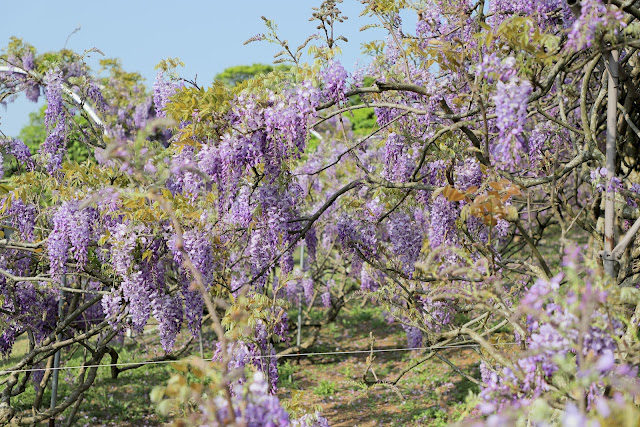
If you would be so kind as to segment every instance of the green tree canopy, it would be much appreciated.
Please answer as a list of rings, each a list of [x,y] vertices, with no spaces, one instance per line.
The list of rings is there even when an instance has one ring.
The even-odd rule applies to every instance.
[[[259,64],[257,63],[252,65],[240,65],[227,68],[215,76],[215,80],[222,81],[225,85],[233,87],[237,84],[256,76],[270,73],[277,70],[282,71],[286,71],[290,69],[290,66],[286,65],[276,65],[278,66],[263,64]]]

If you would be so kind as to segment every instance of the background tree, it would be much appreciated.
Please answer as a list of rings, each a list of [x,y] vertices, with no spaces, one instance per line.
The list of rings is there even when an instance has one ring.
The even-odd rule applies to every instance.
[[[280,71],[282,72],[290,70],[290,66],[284,65],[276,65],[276,66],[265,64],[259,64],[257,63],[252,65],[240,65],[227,68],[215,76],[214,80],[218,80],[222,82],[227,86],[232,87],[239,83],[241,83],[252,78],[270,73],[274,71]]]

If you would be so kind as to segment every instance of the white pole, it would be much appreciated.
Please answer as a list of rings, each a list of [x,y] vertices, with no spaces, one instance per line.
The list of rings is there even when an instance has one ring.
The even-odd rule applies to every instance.
[[[608,65],[608,93],[607,116],[606,147],[606,158],[607,180],[610,184],[612,179],[615,176],[617,148],[616,143],[617,121],[618,51],[613,49],[607,59]],[[615,277],[615,261],[614,257],[615,237],[614,233],[615,211],[615,189],[609,192],[608,183],[605,194],[605,217],[604,240],[604,248],[603,261],[605,272],[610,277]]]

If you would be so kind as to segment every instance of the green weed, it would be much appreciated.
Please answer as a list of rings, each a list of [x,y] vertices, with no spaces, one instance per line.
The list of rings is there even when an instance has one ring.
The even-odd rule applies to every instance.
[[[317,386],[313,388],[314,394],[322,397],[326,397],[331,396],[335,393],[337,389],[337,385],[333,382],[329,380],[321,380]]]

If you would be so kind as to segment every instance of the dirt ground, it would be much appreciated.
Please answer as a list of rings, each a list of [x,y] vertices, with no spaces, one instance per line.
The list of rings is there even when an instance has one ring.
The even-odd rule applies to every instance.
[[[363,375],[367,372],[366,379],[392,382],[406,369],[429,354],[421,350],[376,352],[368,370],[368,353],[344,355],[326,355],[292,358],[280,364],[281,377],[279,395],[282,400],[296,408],[312,409],[319,408],[332,426],[439,426],[458,421],[465,412],[465,401],[470,391],[479,391],[475,384],[457,373],[439,358],[433,357],[404,374],[395,386],[387,385],[364,386]],[[370,333],[373,334],[375,349],[399,349],[407,346],[405,335],[399,325],[386,325],[376,308],[367,310],[357,309],[348,311],[343,318],[326,329],[310,353],[359,350],[365,350],[371,347]],[[473,348],[444,350],[440,354],[466,373],[478,378],[478,356]]]

